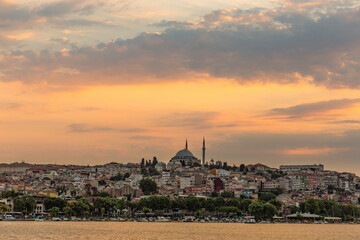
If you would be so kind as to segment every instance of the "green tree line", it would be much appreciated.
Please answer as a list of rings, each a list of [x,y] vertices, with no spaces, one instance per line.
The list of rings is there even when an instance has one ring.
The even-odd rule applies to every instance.
[[[192,196],[185,198],[172,198],[165,196],[150,195],[137,201],[130,201],[108,197],[100,197],[92,198],[92,203],[86,198],[79,197],[76,201],[66,201],[60,198],[48,198],[43,201],[46,211],[55,216],[61,212],[69,216],[85,217],[90,216],[121,216],[124,209],[129,209],[132,216],[138,211],[145,213],[163,214],[164,212],[183,213],[199,216],[204,213],[208,213],[220,215],[243,215],[243,214],[255,216],[256,220],[271,220],[274,215],[279,213],[282,208],[282,203],[278,201],[269,195],[263,195],[263,199],[268,200],[255,200],[243,198],[237,198],[233,197],[225,198],[221,196],[205,198]],[[333,216],[342,218],[344,220],[350,220],[360,217],[360,207],[348,204],[340,204],[331,200],[309,199],[301,203],[299,207],[292,207],[290,212],[307,212],[323,216]],[[27,195],[10,194],[14,197],[14,210],[28,215],[34,212],[36,205],[36,201],[34,197]],[[1,211],[6,211],[5,207]],[[231,196],[226,193],[225,196]]]

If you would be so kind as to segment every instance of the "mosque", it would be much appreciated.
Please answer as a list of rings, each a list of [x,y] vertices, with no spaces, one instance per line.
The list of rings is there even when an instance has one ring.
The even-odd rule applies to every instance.
[[[185,148],[177,152],[175,156],[171,158],[171,159],[168,164],[168,168],[174,168],[184,166],[190,166],[199,165],[197,166],[205,165],[205,149],[206,151],[205,144],[205,138],[203,138],[202,157],[202,159],[201,160],[195,157],[188,149],[188,144],[187,139],[185,143]]]

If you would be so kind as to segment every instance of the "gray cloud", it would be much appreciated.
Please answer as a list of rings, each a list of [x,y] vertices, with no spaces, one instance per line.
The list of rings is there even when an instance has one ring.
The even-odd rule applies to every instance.
[[[12,30],[29,28],[41,23],[43,21],[38,22],[38,20],[45,18],[50,22],[56,24],[60,24],[85,25],[83,24],[89,25],[92,21],[83,18],[79,19],[69,20],[64,19],[64,17],[72,14],[77,16],[93,14],[95,10],[106,6],[106,1],[75,0],[61,0],[49,3],[41,4],[35,7],[30,7],[25,5],[15,4],[4,0],[0,0],[0,29]]]
[[[360,124],[360,120],[342,120],[340,121],[335,121],[329,123],[338,124]]]
[[[283,116],[287,119],[295,119],[310,116],[316,116],[321,115],[330,111],[335,110],[349,108],[356,104],[360,104],[360,98],[356,99],[341,99],[309,103],[302,104],[285,108],[275,108],[270,110],[270,112],[262,116]]]
[[[101,21],[97,21],[85,19],[63,19],[59,19],[53,18],[55,19],[51,19],[49,22],[56,25],[60,27],[66,27],[66,28],[74,26],[84,26],[82,27],[91,26],[97,26],[95,25],[101,26],[112,27],[112,25]]]
[[[215,118],[220,114],[216,112],[179,112],[177,113],[173,113],[162,117],[158,119],[156,124],[161,127],[181,127],[191,129],[199,129],[220,128],[231,128],[239,126],[238,122],[220,122]]]
[[[67,44],[70,42],[68,38],[64,37],[62,38],[52,38],[49,40],[56,43]]]
[[[173,140],[169,137],[161,137],[157,136],[141,135],[137,135],[135,136],[131,136],[130,139],[134,140],[147,141],[151,141],[149,140],[154,141],[152,140],[161,141],[166,141]]]
[[[38,16],[51,17],[63,16],[70,13],[75,13],[84,15],[88,15],[93,13],[94,11],[100,7],[102,7],[106,4],[102,1],[97,2],[82,0],[62,0],[64,1],[60,1],[44,4],[39,7],[40,8],[34,9],[34,11]],[[90,2],[92,3],[87,3]]]
[[[216,112],[186,112],[184,113],[174,113],[163,117],[159,119],[159,126],[164,127],[182,127],[201,128],[206,128],[212,123],[210,123],[217,114]]]
[[[0,108],[7,109],[16,109],[21,107],[22,105],[22,104],[14,102],[10,102],[8,103],[0,103]]]
[[[196,25],[190,22],[171,21],[170,21],[164,20],[158,23],[152,24],[150,25],[153,26],[165,28],[184,28],[195,27]]]
[[[79,109],[79,110],[84,111],[93,111],[102,110],[100,108],[94,107],[88,106],[90,107],[84,107]]]
[[[142,132],[146,131],[144,129],[136,128],[116,128],[101,126],[92,126],[82,123],[72,123],[74,124],[69,124],[67,127],[68,131],[74,133],[84,133],[103,132],[109,132],[128,133],[135,133]]]
[[[5,70],[3,80],[8,81],[21,79],[25,82],[35,78],[43,79],[44,73],[52,84],[96,84],[101,76],[102,84],[117,84],[190,79],[198,74],[206,74],[214,77],[234,79],[240,83],[251,82],[275,82],[284,84],[302,81],[304,77],[311,83],[332,88],[359,88],[360,81],[360,10],[352,5],[353,1],[342,1],[338,5],[334,0],[327,4],[301,7],[302,1],[287,1],[291,3],[275,9],[254,9],[244,10],[240,9],[218,10],[205,15],[202,20],[191,24],[167,21],[158,24],[168,28],[161,33],[144,33],[135,38],[126,40],[118,40],[87,47],[73,47],[66,52],[16,52],[8,53],[0,65]],[[65,79],[63,73],[59,74],[58,68],[74,70]],[[21,55],[25,59],[13,59],[17,55]],[[294,4],[300,5],[294,9]]]

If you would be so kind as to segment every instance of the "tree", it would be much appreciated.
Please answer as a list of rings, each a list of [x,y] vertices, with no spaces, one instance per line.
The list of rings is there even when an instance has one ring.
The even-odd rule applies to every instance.
[[[67,189],[65,185],[61,185],[56,187],[56,192],[57,190],[58,195],[61,195],[66,192]]]
[[[123,199],[117,199],[116,204],[116,209],[117,209],[121,211],[126,208],[127,204],[125,200]]]
[[[152,180],[148,178],[145,178],[140,181],[140,188],[146,196],[147,195],[148,195],[156,193],[157,189],[157,184]]]
[[[149,176],[151,176],[160,175],[160,173],[155,169],[157,168],[151,167],[149,167]]]
[[[141,165],[140,163],[141,169],[145,167],[145,160],[143,157],[141,160]]]
[[[170,209],[171,207],[171,201],[169,197],[163,196],[149,196],[151,197],[141,199],[139,205],[140,203],[140,206],[149,208],[153,210],[153,211],[158,210]]]
[[[92,195],[93,196],[97,196],[105,198],[106,197],[110,197],[110,194],[104,191],[99,191],[101,192],[97,192]]]
[[[226,170],[228,170],[228,166],[227,162],[224,162],[222,168]]]
[[[243,199],[240,203],[240,209],[244,212],[249,212],[249,205],[253,202],[249,199]]]
[[[110,179],[108,180],[115,181],[120,181],[124,180],[124,178],[122,174],[119,173],[114,176],[110,177]]]
[[[222,168],[223,164],[222,161],[218,160],[217,162],[216,160],[216,168],[218,169]]]
[[[292,214],[300,212],[300,208],[294,205],[290,207],[290,213]]]
[[[234,193],[229,191],[223,191],[220,195],[221,197],[226,198],[233,198],[234,197]]]
[[[146,167],[142,168],[141,169],[141,174],[144,176],[148,176],[149,174],[149,173]]]
[[[271,204],[277,208],[277,210],[280,210],[282,206],[282,202],[279,201],[275,199],[271,200],[267,203]]]
[[[0,213],[7,212],[8,211],[8,207],[6,205],[0,204]]]
[[[333,194],[335,189],[335,186],[331,185],[328,185],[327,189],[329,194]]]
[[[211,159],[210,164],[210,169],[214,168],[214,159]]]
[[[320,208],[320,201],[316,199],[309,199],[305,201],[306,205],[307,210],[306,208],[306,210],[311,213],[314,214],[320,214],[321,209]]]
[[[131,211],[132,215],[134,215],[135,209],[136,211],[139,207],[139,204],[136,202],[128,202],[128,205]]]
[[[51,216],[56,217],[59,211],[59,208],[58,207],[54,207],[48,210],[51,215]]]
[[[257,221],[262,220],[264,216],[264,204],[260,202],[254,202],[249,205],[249,210],[250,214],[254,216]]]
[[[72,208],[69,206],[67,206],[63,208],[63,212],[65,212],[67,216],[72,216],[73,214]]]
[[[86,196],[91,196],[91,185],[90,184],[86,184],[85,187]]]
[[[143,214],[147,214],[151,212],[151,209],[146,207],[144,207],[142,211],[145,213]]]
[[[103,206],[100,210],[101,216],[102,217],[104,217],[104,212],[105,214],[106,210]]]
[[[279,213],[278,212],[277,208],[273,205],[269,203],[265,203],[267,204],[264,204],[263,208],[264,214],[264,218],[267,219],[271,220],[275,214]]]
[[[106,197],[99,197],[94,200],[94,207],[97,212],[100,212],[103,217],[104,213],[109,214],[107,215],[114,214],[114,211],[121,208],[121,210],[126,207],[121,204],[125,201],[123,200],[119,201],[121,200],[118,199]]]
[[[210,197],[218,197],[220,195],[215,191],[212,192]]]
[[[283,176],[282,175],[282,174],[278,172],[271,172],[271,179],[277,179]]]
[[[66,201],[60,198],[48,198],[44,200],[44,203],[45,209],[50,209],[54,207],[57,207],[58,209],[62,209],[67,205]]]
[[[155,157],[153,157],[152,163],[152,167],[155,167],[158,162],[157,158]]]
[[[284,190],[282,188],[278,187],[276,188],[270,192],[277,196],[281,194],[283,194]]]
[[[216,197],[215,199],[214,197],[214,202],[215,208],[218,208],[225,205],[225,200],[221,197]]]
[[[72,197],[76,197],[77,193],[78,192],[74,189],[73,188],[70,192],[70,194]]]
[[[15,190],[11,190],[9,191],[5,191],[1,192],[0,196],[2,197],[0,198],[15,198],[19,196],[20,194],[20,193],[13,191]]]
[[[81,200],[74,202],[69,205],[71,207],[72,213],[73,213],[77,216],[80,217],[88,215],[90,208],[89,203],[83,199],[79,199]]]
[[[212,212],[216,210],[216,208],[215,199],[213,198],[208,198],[207,200],[206,198],[205,208],[206,210]]]
[[[239,170],[241,171],[239,172],[244,172],[245,170],[245,165],[243,164],[241,164]]]
[[[185,210],[186,208],[186,203],[185,199],[181,198],[176,198],[172,200],[171,201],[171,208],[174,209],[178,209]]]
[[[186,206],[187,210],[191,211],[192,212],[196,212],[196,211],[201,209],[201,204],[198,198],[194,196],[188,196],[190,197],[186,198]]]
[[[226,200],[225,205],[228,206],[236,207],[240,207],[240,202],[239,200],[234,198],[229,198],[231,199]]]
[[[241,212],[242,211],[238,208],[233,206],[223,206],[219,208],[218,211],[221,212],[226,213],[227,217],[228,216],[232,214],[240,214]]]
[[[276,199],[276,195],[270,192],[263,192],[259,193],[259,200],[267,202],[271,200]]]
[[[27,196],[23,196],[15,200],[14,206],[14,210],[18,212],[23,212],[21,213],[27,214],[32,213],[36,206],[36,203],[33,197],[29,196],[25,195]]]

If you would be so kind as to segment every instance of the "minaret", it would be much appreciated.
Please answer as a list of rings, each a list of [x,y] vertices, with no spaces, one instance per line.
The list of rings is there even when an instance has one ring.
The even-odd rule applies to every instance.
[[[188,150],[188,143],[186,138],[186,140],[185,149]]]
[[[205,136],[203,139],[202,155],[202,164],[204,167],[205,163],[205,153],[206,149],[205,144]]]

